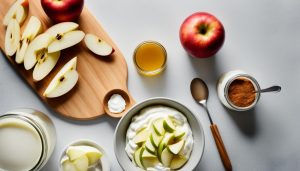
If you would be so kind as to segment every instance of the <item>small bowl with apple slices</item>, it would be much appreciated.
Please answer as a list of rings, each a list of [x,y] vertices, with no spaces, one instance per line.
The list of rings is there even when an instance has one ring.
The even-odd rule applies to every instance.
[[[62,171],[88,171],[86,170],[93,171],[110,171],[110,163],[106,153],[105,152],[101,146],[90,140],[82,139],[74,142],[68,145],[64,150],[60,158],[59,165],[59,170]]]
[[[180,103],[171,99],[158,97],[145,100],[135,105],[123,116],[119,122],[115,132],[114,147],[115,154],[119,163],[123,169],[132,171],[139,170],[178,170],[183,171],[195,169],[202,157],[204,149],[204,133],[201,124],[192,112],[187,107]]]

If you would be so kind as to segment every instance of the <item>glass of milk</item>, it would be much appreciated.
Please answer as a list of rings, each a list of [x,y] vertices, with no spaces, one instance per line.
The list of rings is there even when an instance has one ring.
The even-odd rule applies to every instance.
[[[0,170],[26,171],[31,170],[39,170],[45,165],[52,153],[56,142],[56,133],[54,125],[52,121],[46,115],[41,112],[37,111],[33,109],[17,109],[8,112],[5,114],[0,116]]]

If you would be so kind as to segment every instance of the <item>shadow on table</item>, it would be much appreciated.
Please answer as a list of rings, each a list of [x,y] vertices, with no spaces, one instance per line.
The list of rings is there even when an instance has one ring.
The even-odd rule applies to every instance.
[[[218,77],[220,76],[220,73],[217,62],[216,61],[218,57],[219,59],[219,55],[217,55],[217,54],[211,57],[207,58],[198,58],[192,57],[187,54],[186,54],[189,59],[191,64],[198,76],[206,82],[211,85],[212,84],[216,85]]]
[[[252,109],[248,111],[241,112],[235,111],[228,109],[227,108],[223,106],[226,110],[229,115],[235,122],[238,127],[246,136],[250,137],[254,137],[257,131],[256,119],[256,115],[255,108]]]
[[[139,73],[139,76],[141,80],[140,83],[144,85],[142,86],[147,88],[145,90],[149,91],[149,93],[154,94],[162,94],[162,96],[167,88],[166,85],[167,80],[166,78],[168,74],[168,67],[166,67],[164,71],[163,71],[157,75],[151,76],[145,76]]]

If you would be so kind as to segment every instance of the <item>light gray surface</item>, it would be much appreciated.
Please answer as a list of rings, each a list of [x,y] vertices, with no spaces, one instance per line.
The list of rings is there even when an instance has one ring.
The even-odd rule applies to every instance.
[[[151,97],[162,96],[173,98],[188,106],[197,116],[203,125],[206,138],[206,145],[203,158],[196,170],[219,171],[223,168],[210,131],[208,119],[203,109],[193,101],[189,91],[189,84],[193,77],[202,77],[208,84],[210,91],[210,98],[208,103],[213,119],[218,125],[235,171],[265,171],[300,170],[300,135],[298,131],[300,127],[299,121],[300,97],[299,85],[300,61],[300,0],[279,1],[269,0],[237,1],[229,0],[225,1],[209,0],[205,1],[193,0],[184,1],[174,0],[118,0],[114,1],[94,0],[86,0],[86,4],[118,45],[126,57],[129,69],[129,89],[136,101]],[[58,157],[65,146],[76,139],[87,138],[97,141],[107,152],[112,163],[112,171],[120,170],[113,152],[113,134],[118,120],[104,116],[92,122],[75,122],[63,119],[46,108],[33,92],[13,70],[5,59],[0,54],[0,112],[3,113],[13,108],[22,107],[30,107],[38,109],[49,115],[56,125],[58,137],[56,149],[43,171],[57,171]],[[207,11],[217,16],[225,26],[226,32],[225,44],[218,54],[214,58],[199,60],[188,57],[180,45],[178,31],[181,23],[187,16],[196,11]],[[263,88],[275,84],[281,85],[283,89],[280,94],[264,94],[254,111],[239,113],[226,110],[217,99],[215,86],[218,76],[222,73],[234,69],[243,69],[255,77]],[[142,41],[150,39],[159,41],[166,47],[168,54],[167,70],[159,76],[151,78],[140,76],[135,69],[131,57],[135,47]]]

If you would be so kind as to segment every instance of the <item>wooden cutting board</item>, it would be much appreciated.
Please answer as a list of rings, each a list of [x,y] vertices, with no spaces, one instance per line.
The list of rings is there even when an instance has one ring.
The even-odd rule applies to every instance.
[[[115,51],[110,57],[100,57],[90,52],[86,47],[83,41],[77,45],[68,49],[62,51],[61,56],[56,66],[46,78],[39,82],[34,82],[32,76],[32,70],[26,71],[24,68],[23,64],[16,64],[14,58],[5,55],[9,62],[15,69],[19,73],[46,104],[56,112],[66,117],[78,120],[87,120],[95,118],[105,114],[103,103],[104,96],[111,90],[118,89],[124,90],[127,94],[130,101],[127,105],[127,109],[135,103],[127,88],[127,64],[122,54],[116,45],[104,30],[95,18],[85,6],[82,12],[81,16],[77,22],[81,26],[78,28],[86,33],[92,33],[109,43],[114,47]],[[61,69],[64,64],[75,56],[78,56],[77,66],[77,70],[79,74],[79,80],[74,88],[66,94],[60,97],[52,99],[48,99],[42,96],[43,93],[54,76]],[[40,0],[29,0],[29,14],[21,29],[23,30],[29,20],[30,16],[34,15],[40,19],[44,27],[44,31],[48,28],[53,25],[42,9],[40,2]],[[1,0],[0,7],[0,44],[2,52],[4,52],[4,43],[6,27],[2,23],[3,18],[10,7],[14,2],[14,0]],[[121,117],[122,114],[118,115],[113,117]]]

